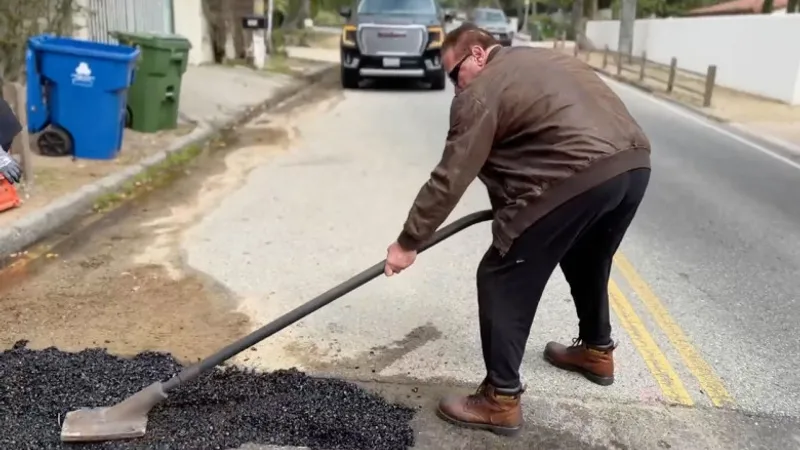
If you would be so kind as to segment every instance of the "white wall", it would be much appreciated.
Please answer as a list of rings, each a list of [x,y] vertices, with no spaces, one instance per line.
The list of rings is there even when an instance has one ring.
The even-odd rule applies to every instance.
[[[202,9],[202,0],[173,0],[175,33],[183,36],[190,41],[192,48],[189,55],[189,64],[194,65],[213,62],[213,50],[212,50],[208,24]]]
[[[791,104],[800,104],[800,49],[797,45],[800,40],[800,15],[760,15],[654,19],[639,20],[635,23],[633,50],[637,56],[646,50],[648,59],[668,65],[672,57],[677,58],[679,68],[705,74],[709,65],[717,65],[717,84],[734,89],[782,101]],[[619,21],[613,20],[587,22],[587,37],[597,49],[607,45],[612,51],[618,49]]]

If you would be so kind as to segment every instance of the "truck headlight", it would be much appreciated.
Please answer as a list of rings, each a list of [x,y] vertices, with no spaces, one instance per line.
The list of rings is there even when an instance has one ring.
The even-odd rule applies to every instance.
[[[434,26],[432,27],[428,27],[428,44],[427,48],[432,49],[441,48],[444,38],[444,31],[442,27]]]
[[[356,45],[356,37],[357,27],[354,25],[345,25],[342,29],[342,44],[346,46],[355,47]]]

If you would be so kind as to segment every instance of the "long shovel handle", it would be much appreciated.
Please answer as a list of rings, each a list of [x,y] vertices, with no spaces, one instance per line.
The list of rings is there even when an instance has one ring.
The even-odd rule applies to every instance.
[[[241,352],[278,332],[384,273],[385,259],[304,304],[287,313],[257,330],[222,349],[196,364],[186,368],[163,384],[164,393],[168,392],[184,382],[192,380],[201,374],[215,367]],[[472,225],[492,219],[492,211],[486,210],[470,214],[444,227],[435,233],[433,237],[419,248],[418,254]]]

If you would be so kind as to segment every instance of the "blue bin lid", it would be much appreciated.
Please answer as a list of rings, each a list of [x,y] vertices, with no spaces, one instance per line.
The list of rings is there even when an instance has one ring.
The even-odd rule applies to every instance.
[[[40,51],[73,55],[78,56],[117,61],[129,62],[135,59],[139,56],[140,50],[136,48],[124,45],[107,44],[98,42],[47,35],[34,36],[28,40],[29,46],[36,51]]]

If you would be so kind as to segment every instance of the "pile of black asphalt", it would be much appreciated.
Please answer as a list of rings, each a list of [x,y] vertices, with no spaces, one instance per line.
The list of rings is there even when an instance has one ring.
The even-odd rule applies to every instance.
[[[60,428],[66,412],[82,407],[111,406],[155,381],[165,380],[180,371],[181,365],[169,354],[145,352],[129,359],[114,356],[101,349],[90,349],[74,353],[61,352],[55,348],[31,351],[22,340],[11,349],[0,353],[0,449],[24,450],[29,449],[234,449],[246,444],[306,447],[323,450],[354,449],[384,450],[405,449],[414,445],[414,434],[410,423],[414,415],[413,408],[388,403],[382,398],[351,383],[336,379],[314,378],[296,370],[284,370],[266,373],[242,370],[234,367],[218,368],[175,390],[168,399],[150,411],[147,435],[139,439],[88,444],[61,443]]]

